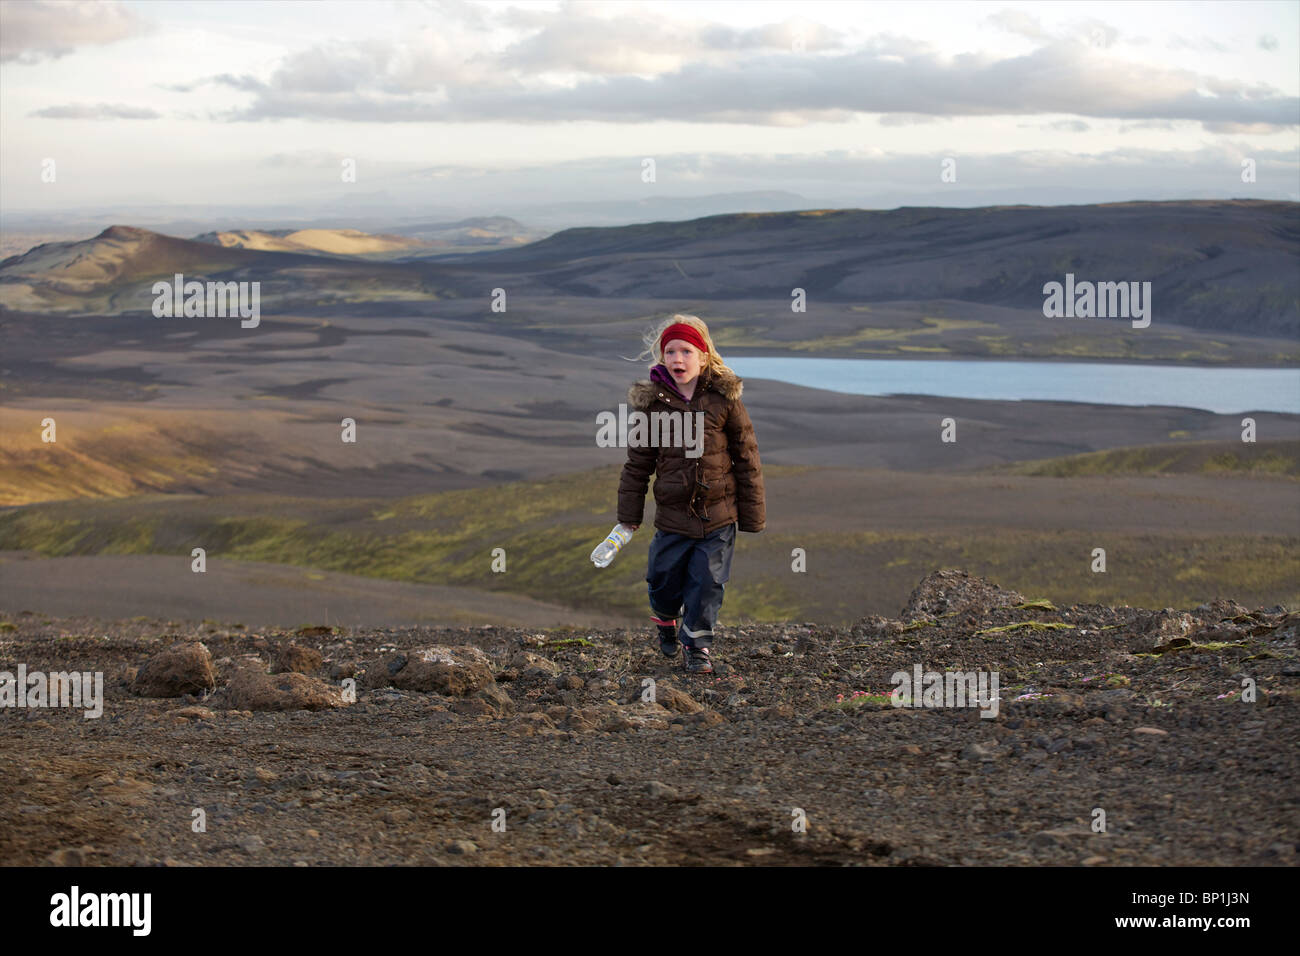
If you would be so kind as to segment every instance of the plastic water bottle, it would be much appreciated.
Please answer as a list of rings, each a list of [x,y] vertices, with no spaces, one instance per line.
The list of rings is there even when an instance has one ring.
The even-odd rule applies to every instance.
[[[618,522],[604,540],[592,553],[590,557],[593,563],[598,567],[603,568],[609,566],[617,552],[631,540],[634,530]]]

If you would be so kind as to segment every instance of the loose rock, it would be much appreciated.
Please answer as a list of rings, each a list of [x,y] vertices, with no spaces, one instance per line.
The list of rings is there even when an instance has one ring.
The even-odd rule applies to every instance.
[[[387,686],[423,692],[434,692],[455,697],[465,697],[494,682],[490,658],[478,647],[434,645],[411,653],[394,653],[368,665],[364,685],[368,689],[376,689]]]
[[[188,694],[200,694],[209,692],[216,687],[216,679],[209,650],[202,642],[188,641],[176,643],[150,658],[137,674],[131,686],[132,691],[139,696],[166,698],[179,697]]]
[[[231,678],[227,690],[230,702],[236,709],[252,711],[324,710],[346,706],[339,688],[298,673],[268,674],[252,667],[240,668]]]
[[[271,673],[295,672],[305,674],[314,674],[323,667],[323,658],[320,652],[314,649],[291,644],[284,644],[280,649],[271,669]]]

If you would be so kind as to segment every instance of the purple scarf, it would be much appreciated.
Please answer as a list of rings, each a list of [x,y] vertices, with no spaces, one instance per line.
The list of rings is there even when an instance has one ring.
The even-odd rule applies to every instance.
[[[650,371],[650,377],[652,381],[666,386],[684,402],[689,401],[678,389],[672,376],[664,364],[658,364]]]

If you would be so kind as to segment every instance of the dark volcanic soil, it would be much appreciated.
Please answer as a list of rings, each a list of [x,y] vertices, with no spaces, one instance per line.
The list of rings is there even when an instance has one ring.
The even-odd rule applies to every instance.
[[[99,720],[69,709],[0,709],[0,844],[5,864],[180,865],[458,864],[1061,865],[1296,865],[1300,812],[1297,741],[1300,615],[1277,608],[1250,611],[1223,600],[1186,612],[1079,606],[1057,610],[952,570],[927,577],[898,620],[865,619],[847,630],[813,625],[722,627],[718,639],[719,674],[687,677],[660,656],[650,630],[360,629],[294,635],[147,622],[48,621],[14,614],[0,631],[0,670],[103,670],[106,700]],[[970,708],[897,708],[870,695],[889,694],[894,671],[997,670],[1001,703],[991,719]],[[130,688],[143,662],[180,639],[204,641],[216,666],[216,691],[167,699],[136,696]],[[270,683],[310,685],[315,703],[337,704],[337,687],[355,668],[357,701],[314,711],[240,709],[234,677],[262,677],[289,641],[316,651],[282,659],[321,682],[278,674]],[[461,681],[474,667],[439,664],[443,692],[413,689],[417,650],[449,644],[457,661],[485,651],[483,688]],[[1243,678],[1256,682],[1255,702],[1243,702]],[[655,680],[655,704],[642,700],[647,677]],[[194,810],[204,811],[206,832],[194,832]],[[1104,810],[1105,833],[1091,828]]]

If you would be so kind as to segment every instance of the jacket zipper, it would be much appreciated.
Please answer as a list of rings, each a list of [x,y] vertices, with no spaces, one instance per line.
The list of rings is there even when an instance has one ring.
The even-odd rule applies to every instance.
[[[696,464],[694,472],[694,489],[688,502],[688,510],[690,514],[700,520],[703,526],[707,525],[707,518],[695,512],[695,499],[700,489],[700,470],[702,466],[702,456],[701,461]],[[699,393],[699,382],[691,399],[686,400],[686,414],[692,414],[691,406],[694,399]],[[673,409],[673,403],[667,397],[664,392],[659,392],[657,396]]]

